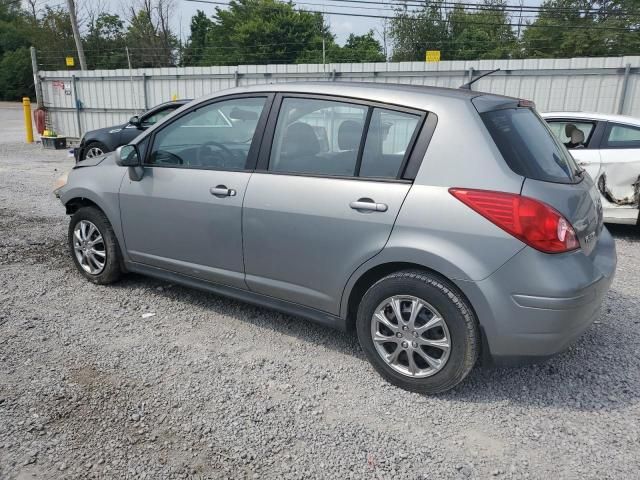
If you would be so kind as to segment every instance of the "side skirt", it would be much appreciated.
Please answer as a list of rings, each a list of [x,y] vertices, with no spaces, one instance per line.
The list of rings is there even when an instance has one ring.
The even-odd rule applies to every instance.
[[[346,322],[343,318],[324,312],[297,304],[278,299],[246,290],[205,281],[197,278],[134,262],[125,262],[126,270],[148,276],[216,294],[228,297],[251,304],[276,310],[286,314],[304,318],[318,324],[342,331],[346,331]]]

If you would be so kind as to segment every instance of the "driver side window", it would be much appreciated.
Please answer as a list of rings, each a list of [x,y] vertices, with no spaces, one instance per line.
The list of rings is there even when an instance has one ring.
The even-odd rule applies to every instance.
[[[174,166],[186,168],[218,169],[223,170],[240,170],[244,169],[258,121],[266,101],[265,96],[256,98],[239,98],[209,104],[188,113],[158,131],[155,135],[152,149],[146,163],[153,166]]]

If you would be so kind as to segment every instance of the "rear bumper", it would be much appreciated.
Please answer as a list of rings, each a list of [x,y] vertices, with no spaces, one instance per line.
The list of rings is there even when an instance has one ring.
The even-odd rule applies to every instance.
[[[539,361],[563,351],[585,331],[599,315],[600,307],[613,279],[616,265],[615,243],[608,231],[604,229],[593,252],[588,256],[580,251],[559,255],[544,254],[530,248],[525,248],[489,277],[479,282],[456,282],[472,303],[478,317],[485,337],[485,344],[490,362],[496,364],[521,364]]]
[[[611,223],[633,225],[637,225],[640,219],[639,210],[637,207],[631,206],[626,206],[622,207],[620,206],[610,207],[604,206],[603,210],[604,220],[607,223]]]

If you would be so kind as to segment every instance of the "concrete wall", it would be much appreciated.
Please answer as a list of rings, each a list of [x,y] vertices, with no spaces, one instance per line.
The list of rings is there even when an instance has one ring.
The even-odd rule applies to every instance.
[[[540,112],[556,110],[620,113],[640,117],[640,56],[623,57],[555,59],[499,60],[381,63],[308,64],[294,65],[250,65],[234,66],[104,70],[84,71],[39,71],[43,93],[43,101],[49,112],[49,122],[60,135],[78,137],[88,130],[123,123],[132,115],[172,98],[195,98],[235,86],[302,81],[359,81],[424,85],[456,88],[473,77],[499,67],[502,71],[474,83],[473,90],[495,93],[533,100]]]

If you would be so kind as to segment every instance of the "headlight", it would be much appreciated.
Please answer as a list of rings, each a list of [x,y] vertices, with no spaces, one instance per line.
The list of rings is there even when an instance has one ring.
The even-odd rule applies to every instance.
[[[56,197],[59,198],[59,190],[63,188],[67,183],[68,177],[68,172],[58,178],[54,183],[54,190],[53,192]]]

